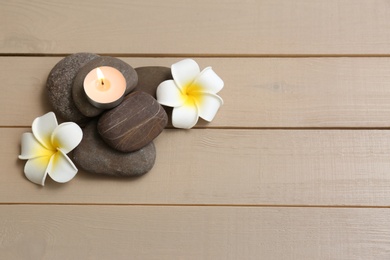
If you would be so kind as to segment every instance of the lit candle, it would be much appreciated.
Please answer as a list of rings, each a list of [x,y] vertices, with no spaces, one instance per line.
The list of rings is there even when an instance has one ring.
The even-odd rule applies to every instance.
[[[94,69],[89,72],[86,76],[83,83],[84,90],[89,101],[93,106],[100,108],[106,109],[114,107],[120,104],[123,99],[126,88],[126,80],[123,75],[120,71],[112,67],[107,66],[103,66]]]

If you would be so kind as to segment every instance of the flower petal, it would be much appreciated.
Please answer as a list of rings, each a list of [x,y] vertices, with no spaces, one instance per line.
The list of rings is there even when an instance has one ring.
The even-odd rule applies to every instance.
[[[156,96],[159,103],[166,106],[175,107],[183,105],[185,101],[181,92],[173,80],[166,80],[159,85],[156,91]]]
[[[202,88],[204,92],[214,93],[215,94],[217,93],[223,88],[224,84],[223,80],[213,71],[211,67],[207,67],[202,71],[194,81],[192,84],[193,85],[198,88]]]
[[[33,121],[32,127],[32,131],[36,139],[45,147],[50,150],[54,149],[51,143],[51,135],[54,130],[58,125],[56,117],[54,113],[53,112],[49,112],[49,113],[37,118]]]
[[[83,133],[81,129],[76,123],[70,122],[66,122],[61,124],[53,131],[51,139],[51,142],[55,148],[60,148],[65,154],[70,152],[72,150],[81,142],[83,135]]]
[[[174,127],[179,128],[189,129],[191,128],[197,123],[198,119],[198,110],[195,103],[192,99],[189,98],[186,102],[186,104],[180,107],[177,107],[173,109],[172,118],[172,123]]]
[[[33,159],[29,159],[26,163],[24,169],[25,176],[32,182],[43,186],[47,175],[47,170],[50,160],[51,156],[44,156],[42,157],[35,158]]]
[[[69,157],[60,150],[57,150],[59,151],[52,156],[52,160],[50,162],[50,166],[48,169],[48,173],[51,178],[55,181],[60,183],[64,183],[70,181],[76,174],[78,170]]]
[[[205,120],[211,122],[215,116],[223,102],[222,98],[221,98],[217,95],[209,93],[200,93],[202,94],[200,99],[196,102],[198,109],[199,116]]]
[[[179,88],[181,89],[186,86],[192,83],[197,76],[200,72],[199,66],[198,65],[194,60],[190,59],[185,59],[176,63],[171,66],[171,70],[173,78]]]
[[[42,146],[40,142],[36,139],[32,133],[24,133],[22,134],[21,147],[21,154],[19,155],[19,159],[31,159],[44,156],[50,156],[55,152],[50,150],[49,150]]]

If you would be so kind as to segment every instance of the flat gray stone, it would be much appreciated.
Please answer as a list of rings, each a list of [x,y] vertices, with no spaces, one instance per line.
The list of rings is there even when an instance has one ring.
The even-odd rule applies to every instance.
[[[90,61],[99,57],[98,55],[91,53],[77,53],[66,57],[57,63],[50,72],[47,80],[46,87],[49,101],[56,115],[66,121],[71,121],[82,125],[89,121],[90,119],[81,113],[76,106],[72,98],[72,88],[74,80],[80,69],[82,67]]]
[[[106,112],[99,118],[98,125],[98,131],[103,140],[111,147],[122,152],[131,152],[140,149],[155,139],[164,129],[168,121],[166,113],[162,107],[153,97],[146,93],[137,91],[127,95],[122,103],[118,106]]]
[[[130,65],[123,61],[117,58],[105,56],[93,60],[81,68],[74,81],[72,92],[73,99],[76,106],[82,114],[88,117],[94,117],[102,113],[104,109],[93,106],[88,100],[86,95],[84,91],[83,84],[85,78],[90,71],[98,67],[104,66],[108,66],[113,67],[120,71],[123,75],[126,80],[126,88],[125,95],[131,92],[136,86],[138,81],[138,77],[136,72]]]
[[[126,153],[120,152],[110,147],[102,140],[97,132],[97,125],[96,120],[92,120],[83,130],[83,138],[80,144],[73,152],[73,162],[81,169],[94,174],[101,174],[111,176],[125,177],[138,176],[142,175],[151,170],[155,162],[156,152],[153,142],[150,143],[136,152]]]

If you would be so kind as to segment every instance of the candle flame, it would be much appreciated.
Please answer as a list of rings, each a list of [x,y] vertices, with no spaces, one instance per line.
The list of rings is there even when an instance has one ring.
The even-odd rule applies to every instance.
[[[101,85],[104,85],[104,78],[105,80],[104,75],[100,68],[97,68],[97,75],[98,79],[101,83]]]
[[[100,68],[97,68],[97,74],[98,80],[102,81],[103,79],[104,81],[104,75]]]

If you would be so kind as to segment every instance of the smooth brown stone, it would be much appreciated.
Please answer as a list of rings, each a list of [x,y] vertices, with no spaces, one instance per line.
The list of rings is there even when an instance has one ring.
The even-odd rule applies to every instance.
[[[166,80],[170,80],[172,79],[171,70],[169,67],[155,66],[148,66],[146,67],[141,67],[135,68],[136,73],[137,71],[138,77],[138,83],[135,88],[134,91],[142,91],[147,93],[155,98],[156,98],[156,90],[160,83]]]
[[[117,69],[122,73],[126,80],[126,88],[125,95],[131,92],[136,86],[138,81],[138,77],[136,72],[130,65],[123,61],[117,58],[105,56],[106,57],[100,57],[91,61],[81,68],[76,77],[73,84],[72,94],[74,102],[76,106],[83,115],[89,117],[93,117],[97,116],[102,113],[104,109],[93,106],[88,100],[83,87],[83,83],[86,76],[90,71],[98,67],[104,66],[108,66],[113,67]]]
[[[91,119],[81,113],[74,103],[72,96],[72,88],[74,80],[80,69],[89,62],[99,57],[98,55],[91,53],[77,53],[66,57],[59,61],[53,68],[49,74],[46,85],[47,95],[48,93],[48,99],[56,115],[66,121],[71,121],[83,125]]]
[[[151,170],[155,162],[156,152],[153,142],[151,142],[144,147],[134,152],[128,153],[120,152],[108,146],[100,137],[97,131],[97,123],[95,119],[87,125],[83,130],[83,139],[77,148],[73,151],[72,158],[76,165],[87,172],[95,174],[101,174],[111,176],[126,177],[139,176],[144,174]]]
[[[104,141],[111,147],[119,151],[125,152],[129,152],[137,150],[145,146],[157,137],[162,131],[166,125],[168,120],[167,114],[162,107],[153,97],[146,93],[137,91],[127,95],[122,103],[118,106],[108,111],[101,116],[98,122],[98,131]]]

